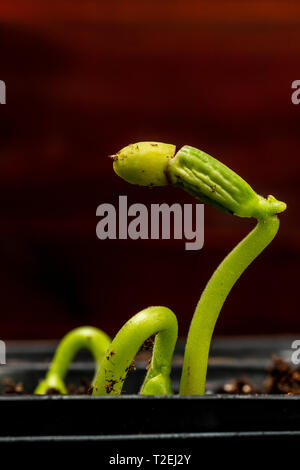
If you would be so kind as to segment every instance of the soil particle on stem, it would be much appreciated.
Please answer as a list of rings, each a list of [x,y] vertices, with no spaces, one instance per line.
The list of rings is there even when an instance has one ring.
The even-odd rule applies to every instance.
[[[151,358],[147,361],[146,370],[148,373],[148,369],[149,370],[151,366],[152,358]]]
[[[131,365],[130,366],[130,370],[136,371],[136,365],[135,361],[132,361]]]

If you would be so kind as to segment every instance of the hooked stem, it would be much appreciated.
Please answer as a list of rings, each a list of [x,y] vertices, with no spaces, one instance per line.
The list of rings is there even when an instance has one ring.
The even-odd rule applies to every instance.
[[[71,362],[79,350],[86,349],[90,351],[94,358],[96,363],[96,372],[101,363],[106,350],[108,349],[110,342],[110,338],[103,332],[97,328],[85,326],[77,328],[68,333],[61,341],[56,351],[55,355],[45,378],[36,388],[34,392],[36,394],[46,394],[49,389],[54,389],[63,394],[67,394],[67,391],[64,380]]]
[[[161,395],[172,394],[172,388],[170,376],[172,358],[177,338],[178,330],[176,317],[172,311],[165,307],[149,307],[136,314],[122,327],[112,342],[102,362],[95,380],[93,390],[93,395],[118,395],[120,394],[129,369],[134,358],[145,341],[154,334],[156,334],[151,363],[140,392],[141,394],[150,395]]]
[[[201,395],[205,393],[205,386],[207,370],[207,365],[211,339],[216,322],[221,309],[228,295],[235,283],[250,264],[266,247],[274,238],[279,228],[279,221],[278,216],[274,215],[263,219],[259,219],[256,226],[226,257],[216,270],[207,284],[196,307],[189,331],[185,351],[183,367],[180,388],[180,395]]]

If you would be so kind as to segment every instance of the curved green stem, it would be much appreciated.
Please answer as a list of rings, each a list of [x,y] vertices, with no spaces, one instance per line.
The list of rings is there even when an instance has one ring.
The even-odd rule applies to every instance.
[[[36,394],[46,394],[49,389],[54,389],[63,394],[67,393],[66,387],[64,383],[64,379],[67,373],[69,365],[79,350],[86,349],[90,351],[94,358],[96,363],[96,372],[103,359],[103,357],[110,344],[110,338],[102,331],[96,328],[87,326],[83,327],[77,328],[68,333],[61,341],[56,351],[55,355],[45,378],[37,387],[34,392]]]
[[[257,225],[248,236],[240,242],[224,260],[216,270],[204,290],[196,308],[191,324],[188,335],[184,358],[184,362],[180,387],[180,394],[185,395],[200,395],[205,393],[205,385],[207,370],[207,364],[211,339],[216,322],[221,309],[230,291],[235,283],[250,264],[265,248],[274,238],[279,228],[279,218],[275,215],[267,218],[258,220]]]
[[[223,304],[234,284],[249,265],[264,249],[273,239],[279,229],[279,221],[275,214],[283,212],[287,205],[270,194],[266,199],[257,194],[246,181],[225,165],[205,152],[190,146],[184,146],[175,154],[175,147],[171,145],[157,142],[140,142],[126,147],[113,156],[115,173],[130,183],[141,185],[156,186],[171,184],[182,188],[196,198],[221,210],[242,217],[255,217],[258,221],[257,226],[225,259],[217,269],[208,283],[196,308],[189,331],[185,353],[180,389],[180,394],[204,394],[208,357],[212,333],[219,314]]]
[[[150,307],[143,310],[131,318],[120,330],[112,342],[104,358],[94,382],[93,395],[118,395],[120,394],[130,366],[135,356],[145,341],[154,334],[156,335],[151,363],[140,393],[143,394],[151,394],[164,395],[172,393],[172,388],[170,376],[172,358],[177,338],[178,330],[176,317],[170,309],[163,307]]]

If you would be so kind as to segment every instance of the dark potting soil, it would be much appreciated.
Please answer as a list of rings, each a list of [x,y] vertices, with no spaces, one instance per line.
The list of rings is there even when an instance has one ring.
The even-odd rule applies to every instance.
[[[300,374],[298,368],[283,360],[273,355],[273,361],[267,370],[267,375],[262,388],[260,388],[248,380],[246,376],[229,382],[224,384],[221,388],[217,390],[218,393],[233,394],[286,394],[291,395],[296,394],[300,394]]]
[[[24,387],[22,382],[19,382],[17,383],[12,380],[13,379],[7,378],[6,377],[2,379],[2,383],[4,388],[3,391],[4,394],[16,394],[20,395],[25,394],[25,392]]]
[[[80,386],[76,386],[73,384],[68,384],[67,389],[68,395],[87,395],[91,394],[93,389],[88,379],[83,378],[79,381],[81,382]],[[22,382],[15,383],[12,379],[8,378],[4,378],[1,383],[4,385],[3,394],[13,394],[22,395],[26,394],[26,390],[25,390]],[[47,395],[57,395],[61,393],[55,388],[52,388],[48,390]]]
[[[300,373],[297,367],[293,366],[288,362],[284,361],[274,355],[272,364],[268,368],[266,372],[266,378],[262,387],[260,387],[248,380],[247,376],[227,382],[215,392],[222,394],[237,394],[241,395],[258,394],[285,394],[289,395],[300,394]],[[4,378],[2,381],[3,387],[3,394],[13,394],[18,395],[27,394],[22,382],[15,383],[11,378]],[[68,395],[85,395],[92,394],[92,385],[88,379],[82,378],[78,387],[72,384],[67,386]],[[57,395],[61,393],[55,389],[50,389],[47,394],[50,395]],[[131,369],[136,370],[134,361],[131,366]]]

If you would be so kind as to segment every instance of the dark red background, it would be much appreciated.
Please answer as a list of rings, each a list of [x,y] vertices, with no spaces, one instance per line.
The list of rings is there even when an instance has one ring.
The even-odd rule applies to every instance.
[[[0,78],[7,84],[7,105],[0,107],[0,185],[1,241],[0,246],[1,338],[57,338],[74,326],[93,323],[113,334],[132,315],[147,305],[167,305],[175,311],[179,319],[181,336],[185,334],[199,295],[213,270],[228,251],[253,226],[253,222],[221,214],[213,208],[205,208],[205,247],[199,252],[185,252],[183,241],[99,241],[95,234],[97,206],[103,202],[117,203],[119,194],[128,194],[129,203],[174,202],[191,202],[191,197],[174,188],[142,189],[128,185],[115,175],[107,155],[134,141],[153,140],[194,145],[217,157],[234,169],[264,195],[271,193],[288,203],[288,211],[281,216],[282,224],[276,240],[244,275],[229,297],[217,325],[218,333],[280,333],[300,331],[300,316],[298,307],[300,246],[299,183],[300,107],[291,103],[291,82],[300,78],[300,2],[265,1],[155,0],[107,1],[55,0],[50,3],[41,1],[2,0],[0,7]]]

